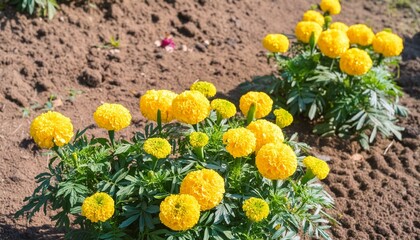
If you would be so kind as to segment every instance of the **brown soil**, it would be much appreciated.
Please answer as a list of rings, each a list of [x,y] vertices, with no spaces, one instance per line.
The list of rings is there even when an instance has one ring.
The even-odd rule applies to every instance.
[[[0,152],[0,239],[55,239],[63,236],[54,229],[51,221],[41,213],[29,224],[23,219],[13,219],[12,214],[22,206],[24,197],[30,195],[34,187],[34,176],[45,170],[47,165],[47,157],[35,146],[28,133],[30,121],[44,110],[37,108],[31,111],[29,118],[22,118],[22,108],[28,108],[36,103],[44,105],[53,93],[62,101],[55,102],[55,109],[71,117],[76,129],[92,125],[88,133],[97,135],[102,132],[93,125],[92,113],[101,102],[118,102],[128,107],[133,114],[133,123],[130,128],[119,133],[119,137],[127,137],[145,122],[138,110],[138,98],[148,89],[170,89],[180,93],[198,78],[211,81],[217,86],[221,96],[237,101],[239,96],[237,86],[255,75],[269,74],[275,68],[266,64],[265,53],[259,41],[266,33],[273,32],[292,33],[293,27],[313,2],[301,0],[248,1],[226,0],[215,1],[197,0],[114,1],[102,0],[93,5],[74,3],[61,6],[61,10],[52,21],[25,16],[9,8],[0,13]],[[331,173],[324,183],[336,200],[336,209],[330,212],[343,224],[332,228],[332,236],[337,239],[419,239],[420,233],[419,185],[420,173],[419,159],[420,79],[420,34],[418,13],[414,7],[405,9],[394,9],[383,1],[343,0],[343,12],[337,19],[349,24],[356,23],[365,23],[373,27],[376,32],[387,26],[404,37],[406,44],[399,83],[407,94],[400,101],[411,110],[411,115],[400,122],[405,128],[402,141],[383,139],[376,142],[370,151],[362,151],[356,144],[334,138],[320,138],[310,133],[308,125],[298,120],[288,132],[299,129],[301,139],[313,146],[315,153],[331,159]],[[153,43],[169,33],[173,35],[177,48],[171,53],[156,47]],[[118,51],[99,47],[109,40],[111,36],[120,37],[122,46]],[[84,91],[73,99],[68,95],[71,89]]]

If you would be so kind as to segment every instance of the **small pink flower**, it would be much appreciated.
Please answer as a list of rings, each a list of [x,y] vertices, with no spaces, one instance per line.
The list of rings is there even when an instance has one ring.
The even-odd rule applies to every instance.
[[[162,40],[160,46],[160,47],[164,48],[169,47],[174,49],[175,48],[175,44],[171,36],[169,36],[163,39]]]

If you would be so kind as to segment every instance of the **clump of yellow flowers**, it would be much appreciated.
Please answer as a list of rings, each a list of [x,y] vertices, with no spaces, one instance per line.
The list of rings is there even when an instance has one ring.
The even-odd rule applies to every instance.
[[[310,209],[320,209],[333,206],[333,200],[316,181],[328,176],[329,166],[322,160],[301,154],[310,150],[308,145],[296,141],[296,135],[289,139],[281,129],[293,123],[293,118],[287,110],[280,108],[273,111],[274,102],[267,93],[255,91],[246,92],[239,100],[239,108],[242,114],[237,113],[235,103],[222,99],[207,100],[216,94],[214,85],[207,82],[195,82],[188,91],[177,93],[166,90],[148,90],[139,100],[140,113],[150,122],[140,131],[131,125],[131,113],[126,107],[115,103],[104,103],[96,108],[92,121],[109,134],[108,138],[87,138],[86,129],[74,134],[71,120],[58,112],[44,113],[34,119],[30,129],[31,136],[41,148],[50,148],[57,153],[50,160],[50,173],[41,173],[35,193],[27,199],[26,205],[17,215],[33,214],[42,206],[52,206],[58,226],[68,228],[68,239],[100,239],[105,238],[166,239],[171,238],[194,239],[270,239],[274,236],[325,235],[325,222],[331,217],[321,214],[314,215]],[[286,214],[294,217],[301,230],[281,217]],[[308,219],[317,232],[301,232]],[[298,214],[288,206],[300,206],[308,210],[304,215]],[[130,130],[135,132],[130,140],[121,138]],[[69,229],[72,224],[80,224],[77,228]],[[314,197],[313,201],[305,201],[308,196]]]
[[[358,141],[363,148],[368,149],[370,144],[374,142],[378,134],[387,137],[393,136],[401,140],[403,128],[397,125],[399,116],[404,117],[408,115],[407,109],[398,103],[403,93],[395,83],[394,68],[400,58],[399,56],[403,50],[403,39],[389,29],[385,29],[376,33],[371,27],[363,23],[348,25],[343,22],[334,21],[334,16],[347,9],[342,9],[339,0],[323,0],[304,13],[301,21],[296,24],[294,31],[296,41],[291,41],[283,37],[291,34],[275,33],[267,35],[263,40],[263,47],[268,51],[267,56],[268,60],[274,59],[279,72],[268,76],[255,77],[252,83],[244,83],[240,86],[249,91],[256,89],[262,89],[276,99],[273,107],[281,107],[290,112],[292,117],[274,112],[277,126],[285,127],[290,119],[297,115],[301,115],[316,124],[313,131],[322,136],[329,136],[334,135],[344,138]],[[245,101],[240,103],[240,109],[246,115],[251,105]],[[254,106],[255,119],[265,115],[258,111],[265,110]],[[257,140],[257,152],[260,147]]]

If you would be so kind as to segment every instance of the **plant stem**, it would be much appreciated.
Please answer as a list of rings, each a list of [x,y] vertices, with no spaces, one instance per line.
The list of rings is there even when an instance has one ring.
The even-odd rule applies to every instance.
[[[255,120],[256,111],[256,107],[257,108],[255,103],[252,103],[248,111],[247,116],[247,125],[248,125],[253,121]]]
[[[204,160],[204,147],[196,147],[193,149],[195,154],[200,158],[198,159]]]
[[[63,161],[65,158],[64,154],[61,148],[55,145],[54,146],[53,148],[52,148]]]
[[[115,131],[113,130],[109,130],[108,133],[112,148],[114,148],[115,144],[114,138],[115,134]]]
[[[159,134],[161,134],[162,130],[162,125],[161,116],[161,112],[158,108],[157,115],[157,122]]]
[[[306,184],[309,180],[313,179],[315,176],[312,171],[308,168],[307,171],[303,177],[302,176],[301,182],[302,184]]]

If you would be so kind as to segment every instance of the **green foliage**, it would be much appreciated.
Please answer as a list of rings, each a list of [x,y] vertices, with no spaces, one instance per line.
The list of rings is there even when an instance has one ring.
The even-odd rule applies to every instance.
[[[56,13],[57,9],[59,9],[59,6],[56,0],[12,0],[8,1],[5,1],[11,4],[16,6],[19,10],[28,12],[31,15],[36,13],[37,14],[41,16],[45,16],[49,18],[51,20],[54,16]]]
[[[36,178],[37,186],[32,195],[25,199],[26,204],[15,216],[27,216],[30,220],[41,208],[45,213],[50,207],[55,214],[52,218],[58,227],[65,227],[67,239],[149,239],[153,240],[168,239],[179,240],[198,239],[298,239],[302,234],[312,237],[331,239],[326,231],[335,220],[323,210],[333,207],[333,199],[314,178],[305,184],[301,180],[306,171],[301,161],[309,147],[303,143],[296,142],[296,134],[286,141],[294,150],[298,158],[298,169],[291,177],[285,180],[272,181],[262,177],[255,165],[255,155],[241,158],[233,158],[225,149],[222,142],[223,133],[229,129],[244,125],[245,119],[241,117],[222,121],[219,125],[214,111],[210,117],[194,127],[173,123],[159,127],[153,124],[147,124],[143,131],[135,133],[130,141],[122,140],[116,141],[105,138],[87,138],[84,130],[77,133],[73,142],[61,148],[54,148],[57,155],[51,158],[47,172],[39,174]],[[215,208],[201,213],[199,221],[192,229],[180,232],[172,231],[161,223],[159,217],[159,205],[165,197],[179,192],[181,182],[189,172],[203,168],[214,169],[225,179],[226,192],[222,202]],[[96,192],[106,192],[115,200],[115,212],[113,217],[104,223],[93,223],[81,215],[81,206],[85,198]],[[253,223],[248,220],[242,210],[242,202],[249,197],[263,198],[269,203],[270,213],[268,218],[258,223]],[[150,137],[160,137],[168,139],[172,146],[173,154],[165,159],[157,159],[145,153],[143,149],[143,142]],[[197,157],[189,143],[187,137],[195,128],[206,133],[210,139],[209,144],[204,149],[204,158]],[[79,227],[72,228],[73,224]]]
[[[399,57],[384,58],[372,51],[371,47],[365,49],[370,55],[375,65],[367,74],[360,76],[351,76],[344,73],[340,70],[338,60],[325,57],[312,46],[295,43],[292,48],[294,56],[288,57],[276,53],[267,55],[269,59],[274,59],[279,67],[279,75],[273,75],[257,77],[251,82],[243,83],[240,87],[245,91],[253,90],[265,91],[277,100],[277,104],[287,109],[294,115],[302,115],[315,122],[314,132],[323,136],[337,135],[343,138],[354,138],[365,148],[369,148],[369,144],[374,141],[378,133],[386,137],[394,136],[400,139],[403,128],[396,125],[397,116],[408,116],[408,110],[399,104],[399,98],[403,93],[395,83],[392,69],[398,65]]]

